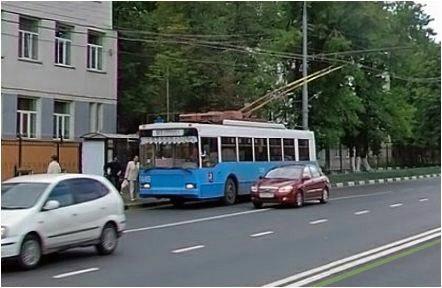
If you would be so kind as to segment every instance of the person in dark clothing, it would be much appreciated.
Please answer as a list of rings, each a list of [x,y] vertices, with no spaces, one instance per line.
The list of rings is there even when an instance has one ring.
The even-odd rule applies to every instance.
[[[112,184],[116,187],[119,192],[120,190],[120,176],[122,172],[122,168],[120,163],[118,162],[118,158],[115,156],[113,160],[105,165],[104,169],[105,171],[105,177],[109,180],[110,180]]]

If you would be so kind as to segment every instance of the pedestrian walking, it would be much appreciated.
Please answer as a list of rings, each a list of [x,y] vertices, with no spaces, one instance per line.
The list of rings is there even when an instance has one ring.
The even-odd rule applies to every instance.
[[[121,165],[118,160],[117,156],[115,156],[112,161],[108,163],[104,166],[105,176],[117,189],[118,190],[120,190],[120,176],[122,172],[122,168]]]
[[[58,157],[56,155],[52,155],[51,157],[51,161],[48,166],[47,170],[47,174],[57,174],[61,173],[61,167],[58,161]]]
[[[128,181],[129,191],[131,199],[131,201],[135,201],[135,192],[138,178],[139,168],[138,156],[134,156],[133,160],[128,162],[125,173],[125,180]]]

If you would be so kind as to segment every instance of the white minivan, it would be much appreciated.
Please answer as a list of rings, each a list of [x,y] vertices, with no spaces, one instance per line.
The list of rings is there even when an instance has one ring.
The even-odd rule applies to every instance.
[[[20,266],[26,269],[37,267],[42,255],[74,247],[95,245],[98,253],[104,255],[111,254],[115,249],[125,227],[124,203],[119,193],[108,180],[100,176],[80,174],[41,174],[16,177],[3,182],[1,189],[1,259],[15,257]]]

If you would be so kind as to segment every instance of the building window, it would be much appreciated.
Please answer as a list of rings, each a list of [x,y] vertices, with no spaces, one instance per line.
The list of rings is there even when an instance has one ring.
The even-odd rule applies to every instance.
[[[55,33],[55,63],[63,65],[71,65],[71,28],[67,26],[63,25],[57,23]]]
[[[17,130],[21,137],[28,138],[36,138],[37,111],[36,107],[37,105],[35,99],[25,98],[18,98],[17,113]]]
[[[99,70],[99,71],[103,70],[103,51],[102,38],[103,38],[100,34],[91,32],[88,33],[87,55],[87,68],[93,70]]]
[[[26,18],[20,17],[19,20],[19,46],[18,44],[19,52],[19,58],[27,59],[38,60],[38,21],[33,19]]]
[[[53,127],[53,138],[58,139],[63,138],[68,139],[71,137],[70,132],[71,131],[70,126],[70,121],[71,117],[70,112],[70,103],[66,102],[56,101],[54,103]]]
[[[90,103],[90,130],[91,132],[95,132],[102,131],[103,129],[103,104],[101,103]]]

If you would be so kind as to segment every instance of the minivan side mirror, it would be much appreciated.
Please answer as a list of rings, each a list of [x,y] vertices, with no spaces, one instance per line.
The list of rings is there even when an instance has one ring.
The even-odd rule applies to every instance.
[[[50,200],[46,202],[42,209],[42,210],[47,211],[56,209],[60,207],[60,202],[56,200]]]
[[[259,178],[260,180],[264,178],[264,176],[260,175]]]

